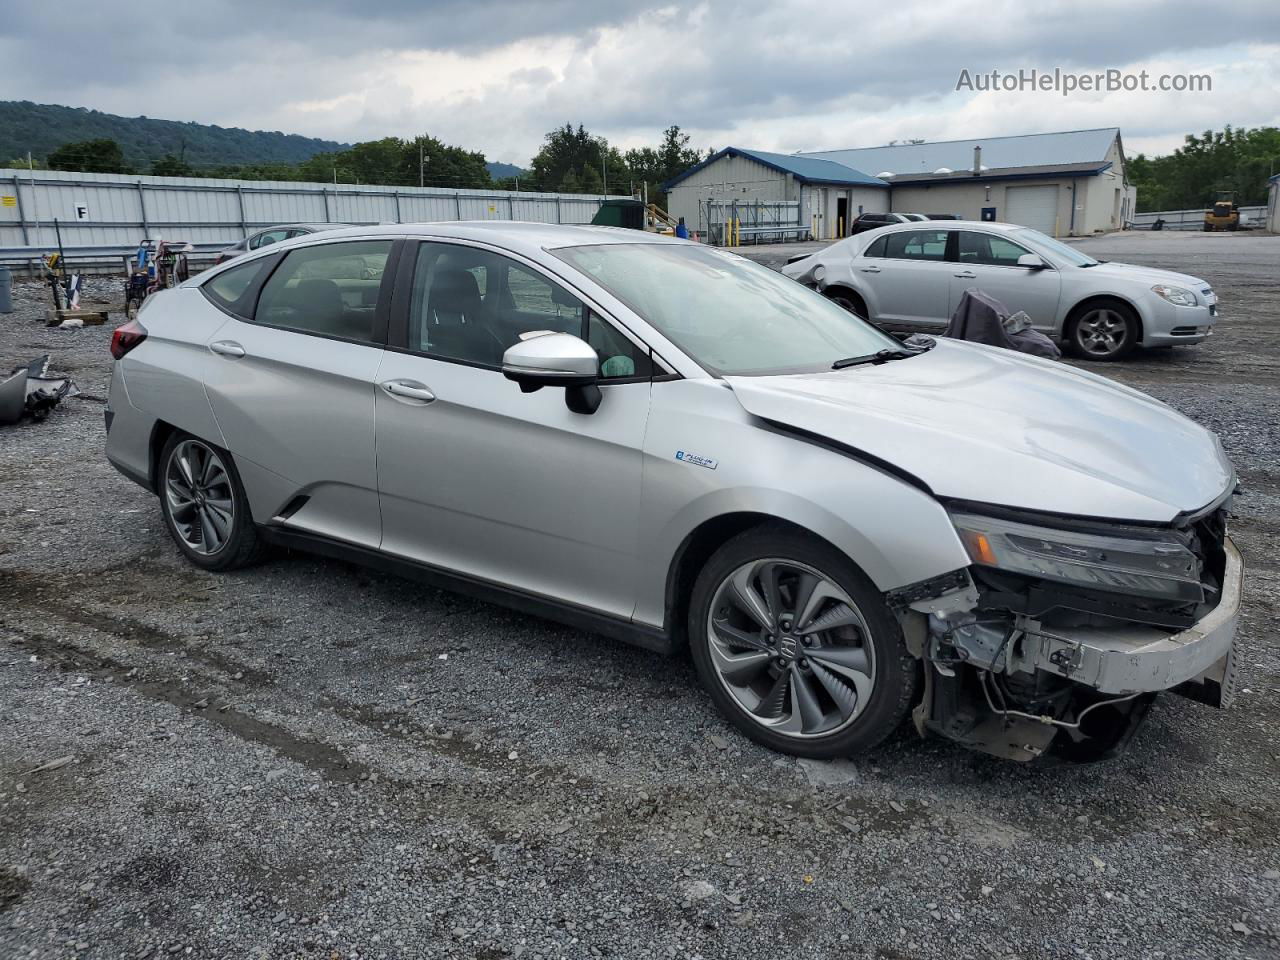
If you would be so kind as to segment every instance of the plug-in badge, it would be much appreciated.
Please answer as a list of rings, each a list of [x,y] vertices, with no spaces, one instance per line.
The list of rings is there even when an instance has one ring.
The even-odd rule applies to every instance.
[[[676,459],[682,462],[688,463],[714,470],[718,465],[718,460],[698,455],[682,450],[678,450],[675,455]]]

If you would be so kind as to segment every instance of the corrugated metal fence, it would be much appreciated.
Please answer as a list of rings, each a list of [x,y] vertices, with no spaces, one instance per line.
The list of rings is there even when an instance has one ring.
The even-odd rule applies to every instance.
[[[1164,220],[1163,230],[1202,230],[1206,208],[1198,209],[1151,212],[1136,214],[1132,217],[1131,223],[1134,229],[1149,229],[1158,218]],[[1239,208],[1243,221],[1247,218],[1247,225],[1256,228],[1266,228],[1267,206],[1243,206]]]
[[[83,262],[97,260],[117,262],[120,255],[135,250],[142,239],[159,237],[193,243],[199,253],[210,254],[267,225],[301,222],[332,222],[358,224],[468,220],[516,220],[571,224],[591,222],[604,198],[585,195],[338,184],[115,175],[38,170],[0,169],[0,261],[29,262],[57,247],[53,220],[57,219],[65,252]]]
[[[709,199],[698,203],[699,222],[697,227],[709,242],[720,245],[725,243],[726,231],[735,229],[732,225],[736,222],[740,241],[746,243],[777,240],[809,233],[809,225],[800,221],[800,205],[798,201],[724,200]]]

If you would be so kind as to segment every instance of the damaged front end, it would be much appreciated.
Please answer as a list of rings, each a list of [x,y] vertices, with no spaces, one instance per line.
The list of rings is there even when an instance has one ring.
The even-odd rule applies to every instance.
[[[1046,754],[1075,761],[1097,760],[1124,748],[1158,692],[1170,690],[1222,709],[1234,699],[1233,645],[1242,589],[1243,562],[1226,534],[1229,494],[1211,506],[1168,526],[1112,523],[1015,512],[985,505],[951,503],[951,518],[973,562],[969,568],[892,592],[890,597],[912,653],[925,663],[924,698],[914,713],[917,728],[1004,758],[1026,761]]]

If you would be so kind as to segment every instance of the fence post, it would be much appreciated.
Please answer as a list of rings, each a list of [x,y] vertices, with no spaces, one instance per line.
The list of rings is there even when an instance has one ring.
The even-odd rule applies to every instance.
[[[325,209],[325,218],[327,223],[332,221],[330,210],[329,192],[326,188],[322,188],[322,193]]]
[[[401,197],[400,192],[397,188],[394,192],[396,215],[396,223],[403,223],[401,209]]]
[[[557,194],[555,198],[556,212],[556,223],[559,224],[563,223],[561,209],[561,197]]]
[[[244,238],[248,237],[247,223],[245,213],[245,209],[242,186],[237,184],[236,189],[239,211],[240,224]]]
[[[514,210],[514,197],[508,196],[509,211],[509,215],[508,219],[515,221]]]
[[[147,215],[145,199],[145,192],[143,182],[140,180],[136,181],[139,198],[144,239],[149,239],[150,229]]]
[[[462,220],[461,198],[460,191],[455,191],[455,218],[458,222]]]
[[[20,184],[18,175],[15,172],[13,180],[19,220],[20,222],[24,246],[31,246],[30,241],[27,222],[25,217],[21,194]]]

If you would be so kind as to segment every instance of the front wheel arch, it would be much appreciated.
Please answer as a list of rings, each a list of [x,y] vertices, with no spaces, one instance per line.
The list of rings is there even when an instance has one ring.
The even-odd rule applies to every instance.
[[[687,628],[689,603],[697,577],[710,558],[726,543],[748,530],[770,527],[811,537],[838,551],[838,547],[802,525],[764,513],[744,511],[719,515],[705,520],[684,538],[670,562],[667,576],[665,600],[665,622],[674,647],[686,646],[688,641]],[[851,557],[847,559],[856,567],[861,568]]]
[[[1083,299],[1070,309],[1063,327],[1063,339],[1074,348],[1076,323],[1092,308],[1106,306],[1116,308],[1125,313],[1135,325],[1135,335],[1132,347],[1141,345],[1145,336],[1142,314],[1130,300],[1118,295],[1096,295]]]

